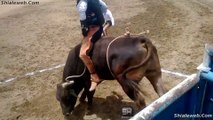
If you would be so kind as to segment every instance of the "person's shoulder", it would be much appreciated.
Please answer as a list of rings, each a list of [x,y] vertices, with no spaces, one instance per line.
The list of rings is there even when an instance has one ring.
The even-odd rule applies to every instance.
[[[87,3],[89,1],[87,0],[79,0],[78,3],[78,4]]]
[[[80,0],[77,5],[78,10],[81,11],[85,11],[87,8],[87,0]]]

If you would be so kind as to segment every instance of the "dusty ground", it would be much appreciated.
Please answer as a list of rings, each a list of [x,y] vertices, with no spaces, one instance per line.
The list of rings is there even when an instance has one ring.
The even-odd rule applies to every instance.
[[[2,82],[0,85],[0,120],[21,120],[25,119],[30,120],[38,119],[45,120],[63,120],[63,116],[59,105],[55,98],[56,84],[61,81],[63,68],[59,68],[51,71],[40,73],[30,77],[22,77],[26,73],[47,68],[60,64],[65,63],[66,58],[70,49],[81,41],[80,26],[74,0],[40,0],[39,5],[0,5],[0,81]],[[129,25],[131,33],[138,33],[146,30],[150,30],[149,37],[157,47],[162,68],[169,70],[182,72],[187,74],[196,73],[196,68],[202,61],[203,50],[205,42],[213,44],[213,0],[124,0],[105,0],[114,15],[116,22],[116,26],[110,29],[110,35],[118,36],[124,33],[124,28]],[[94,99],[94,104],[96,107],[93,115],[85,115],[85,105],[77,105],[74,119],[83,119],[90,120],[94,119],[103,120],[109,119],[116,120],[121,118],[121,108],[127,105],[134,106],[134,104],[122,91],[116,81],[106,81],[99,86]],[[141,84],[147,104],[158,98],[147,80],[145,78]],[[163,81],[166,88],[170,89],[182,81],[184,79],[173,76],[167,74],[163,74]],[[4,80],[18,76],[16,81],[4,83]],[[123,97],[123,99],[119,98],[118,95]]]

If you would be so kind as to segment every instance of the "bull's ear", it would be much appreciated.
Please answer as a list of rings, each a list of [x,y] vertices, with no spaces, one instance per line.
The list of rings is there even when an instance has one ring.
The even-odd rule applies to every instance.
[[[74,84],[74,81],[69,81],[65,82],[61,84],[63,88],[65,88],[69,86]]]
[[[61,84],[57,84],[56,95],[56,99],[59,101],[61,101],[61,91],[62,93],[61,88],[62,88]]]

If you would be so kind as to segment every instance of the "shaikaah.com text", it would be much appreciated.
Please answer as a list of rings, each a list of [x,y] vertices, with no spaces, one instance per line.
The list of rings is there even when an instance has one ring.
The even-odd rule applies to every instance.
[[[8,1],[4,0],[6,1],[2,0],[0,1],[0,5],[39,5],[39,1]]]

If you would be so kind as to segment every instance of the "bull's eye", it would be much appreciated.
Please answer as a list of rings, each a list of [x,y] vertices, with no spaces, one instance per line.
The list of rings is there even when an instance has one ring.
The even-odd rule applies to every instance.
[[[70,95],[77,97],[77,96],[74,90],[72,89],[69,91]]]

